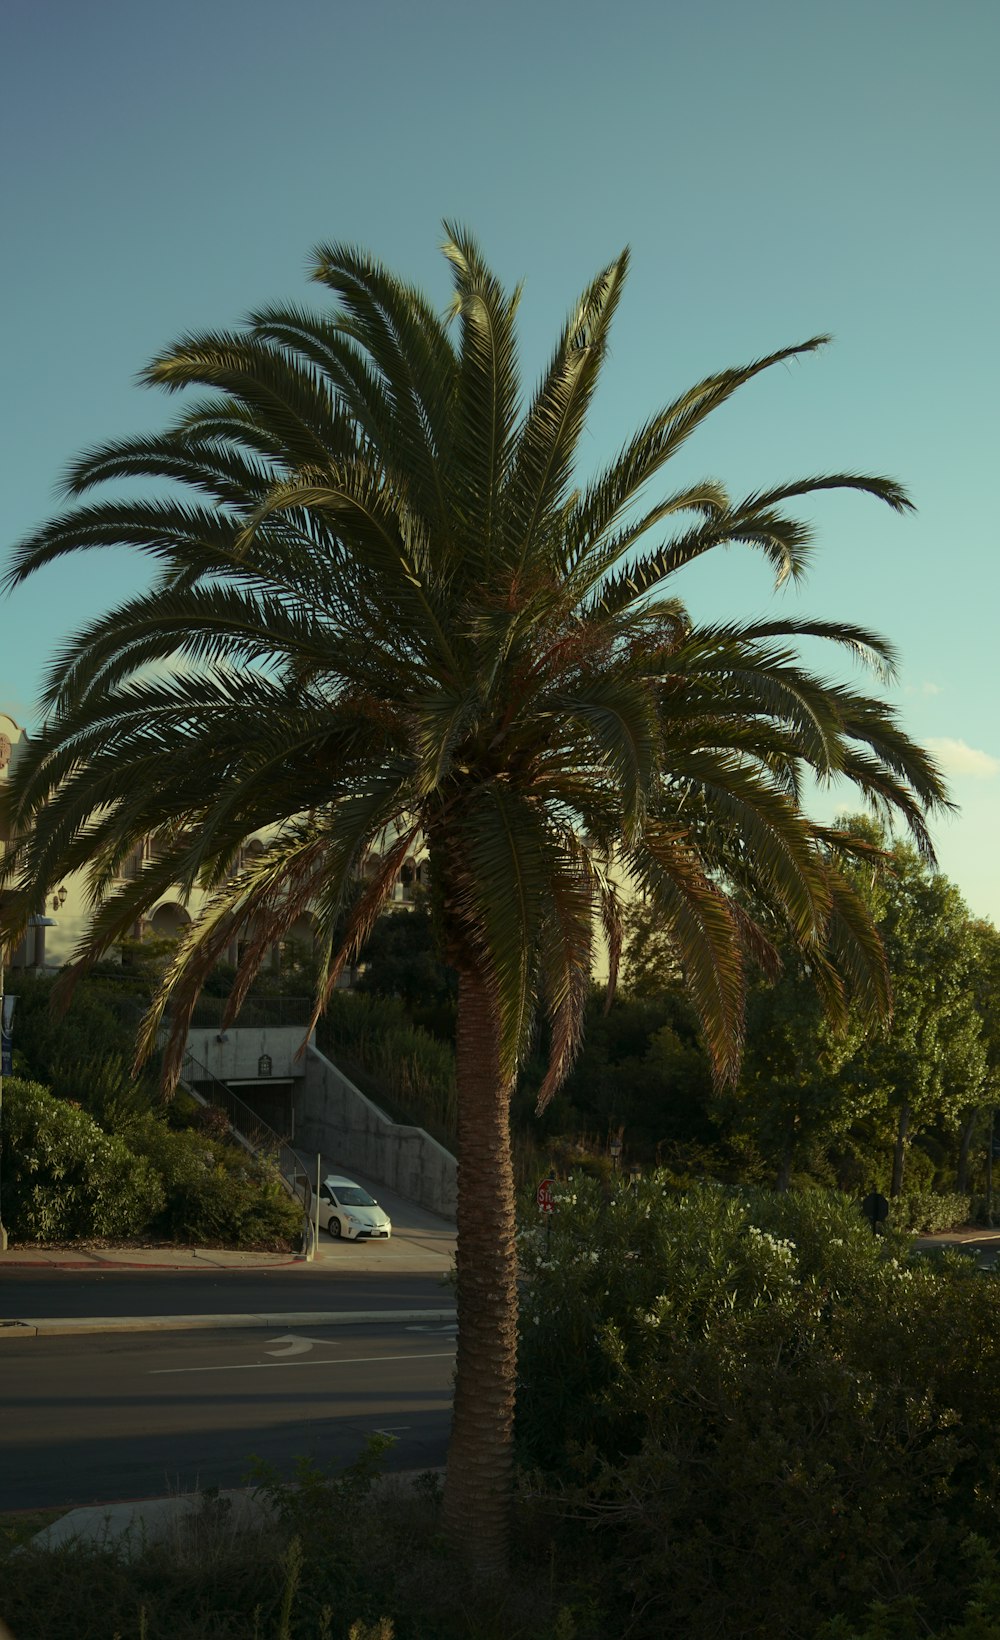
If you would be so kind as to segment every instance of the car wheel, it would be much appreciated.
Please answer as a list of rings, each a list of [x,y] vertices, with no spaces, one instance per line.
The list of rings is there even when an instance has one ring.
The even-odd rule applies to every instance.
[[[336,1239],[340,1239],[342,1235],[342,1230],[341,1221],[332,1215],[328,1224],[328,1231],[332,1238]]]

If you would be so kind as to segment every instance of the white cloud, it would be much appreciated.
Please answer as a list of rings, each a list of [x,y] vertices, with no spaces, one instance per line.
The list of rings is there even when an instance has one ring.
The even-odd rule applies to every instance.
[[[985,779],[1000,773],[1000,760],[985,751],[970,746],[962,740],[950,738],[930,738],[925,743],[946,772],[953,775],[964,775]]]
[[[918,685],[909,684],[905,686],[905,693],[910,696],[933,697],[942,694],[942,687],[929,679]]]

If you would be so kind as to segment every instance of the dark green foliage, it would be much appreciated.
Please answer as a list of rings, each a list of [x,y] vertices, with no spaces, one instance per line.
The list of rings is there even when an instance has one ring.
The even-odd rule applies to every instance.
[[[375,1437],[344,1473],[325,1471],[305,1457],[296,1463],[292,1480],[251,1459],[251,1478],[268,1511],[260,1526],[238,1529],[226,1499],[208,1491],[185,1527],[163,1542],[133,1541],[125,1552],[83,1544],[48,1552],[30,1547],[0,1519],[0,1609],[19,1640],[114,1640],[333,1640],[617,1640],[618,1622],[589,1578],[589,1568],[564,1558],[559,1543],[529,1498],[521,1499],[516,1526],[515,1574],[492,1583],[488,1594],[449,1553],[442,1534],[440,1476],[430,1471],[406,1487],[378,1476],[385,1438]]]
[[[28,1065],[32,1076],[47,1086],[56,1096],[82,1105],[109,1131],[119,1130],[125,1122],[151,1108],[155,1098],[156,1078],[149,1072],[137,1077],[132,1070],[137,1025],[146,1005],[141,985],[122,975],[96,978],[77,988],[66,1011],[55,1011],[51,1006],[54,976],[24,972],[8,976],[8,989],[17,996],[14,1037],[16,1054]]]
[[[653,1178],[615,1193],[583,1179],[565,1187],[554,1218],[551,1257],[531,1231],[522,1258],[530,1280],[522,1309],[520,1436],[524,1461],[544,1465],[559,1498],[584,1520],[640,1636],[813,1636],[822,1621],[838,1615],[860,1623],[872,1602],[910,1600],[925,1628],[956,1621],[972,1591],[961,1548],[973,1532],[1000,1549],[995,1517],[1000,1453],[1000,1348],[995,1325],[997,1283],[960,1256],[910,1263],[898,1232],[873,1238],[853,1202],[820,1193],[742,1195],[712,1187],[680,1200]]]
[[[231,1247],[285,1247],[296,1244],[302,1232],[302,1207],[285,1192],[276,1172],[234,1143],[227,1143],[199,1128],[175,1131],[151,1114],[129,1128],[127,1137],[131,1149],[147,1159],[163,1182],[163,1208],[149,1220],[150,1233],[173,1241],[222,1244]]]
[[[121,1138],[105,1133],[86,1111],[57,1098],[41,1085],[15,1077],[4,1079],[3,1203],[5,1220],[14,1239],[58,1241],[88,1237],[118,1238],[136,1235],[162,1210],[165,1198],[160,1176],[148,1160],[135,1154]]]
[[[376,1597],[351,1535],[332,1531],[333,1524],[352,1516],[356,1518],[374,1517],[378,1506],[371,1492],[382,1471],[382,1455],[395,1444],[392,1436],[372,1435],[357,1460],[342,1471],[324,1470],[305,1457],[296,1462],[292,1486],[277,1470],[255,1459],[251,1465],[251,1478],[258,1494],[267,1503],[281,1527],[286,1541],[298,1544],[303,1588],[299,1601],[298,1621],[307,1632],[315,1632],[323,1610],[349,1612],[374,1620],[385,1607],[386,1591]]]
[[[966,1573],[969,1592],[961,1616],[932,1633],[918,1602],[906,1597],[898,1600],[874,1602],[866,1620],[858,1625],[842,1617],[835,1618],[819,1630],[818,1640],[997,1640],[1000,1635],[1000,1566],[997,1555],[983,1539],[972,1535],[962,1546],[962,1568]]]
[[[857,871],[859,891],[867,898],[886,951],[892,976],[894,1003],[892,1022],[859,1041],[840,1069],[846,1087],[864,1090],[882,1106],[897,1135],[895,1164],[890,1189],[896,1195],[903,1185],[910,1126],[927,1129],[939,1120],[955,1128],[962,1112],[985,1097],[987,1070],[985,1019],[996,1005],[995,997],[977,996],[976,971],[982,956],[982,940],[955,884],[928,867],[911,848],[898,842],[890,848],[889,869],[875,876]],[[855,832],[864,829],[863,819],[848,823]],[[869,833],[884,845],[888,840],[869,826]]]
[[[697,1020],[686,997],[677,989],[647,996],[622,995],[606,1012],[603,994],[595,991],[589,1000],[582,1053],[563,1088],[542,1116],[543,1134],[585,1131],[604,1139],[609,1130],[625,1127],[631,1156],[651,1162],[664,1148],[680,1143],[708,1146],[718,1143],[719,1130],[708,1110],[713,1093],[710,1063],[700,1043]],[[515,1115],[526,1125],[533,1122],[532,1110],[544,1069],[544,1051],[529,1064],[515,1103]]]
[[[233,1143],[226,1143],[195,1129],[175,1129],[151,1112],[134,1119],[121,1136],[104,1132],[88,1113],[37,1084],[7,1077],[4,1086],[3,1202],[5,1219],[15,1240],[65,1241],[83,1238],[123,1239],[139,1236],[241,1247],[285,1247],[296,1244],[301,1231],[301,1207],[286,1194],[275,1172]]]
[[[4,1202],[9,1227],[16,1239],[69,1240],[84,1237],[146,1237],[202,1244],[271,1248],[297,1245],[301,1232],[301,1207],[286,1194],[275,1171],[231,1140],[223,1113],[202,1107],[183,1093],[165,1110],[155,1098],[155,1081],[132,1074],[135,1023],[142,1006],[136,981],[126,975],[102,976],[81,985],[62,1016],[51,1010],[52,977],[18,974],[15,1037],[18,1061],[29,1066],[36,1083],[5,1082]]]
[[[891,1202],[891,1219],[898,1228],[916,1234],[924,1234],[948,1230],[968,1224],[971,1220],[973,1203],[970,1196],[955,1192],[938,1192],[913,1188],[904,1192]]]
[[[454,972],[440,961],[430,911],[418,903],[411,910],[388,913],[378,920],[361,953],[362,973],[356,988],[361,993],[397,998],[403,1003],[413,1024],[454,1044],[458,984]]]
[[[420,1124],[445,1144],[454,1144],[456,1129],[455,1053],[451,1045],[413,1023],[403,1000],[380,995],[333,992],[317,1031],[318,1046],[358,1080],[361,1087],[400,1120]]]

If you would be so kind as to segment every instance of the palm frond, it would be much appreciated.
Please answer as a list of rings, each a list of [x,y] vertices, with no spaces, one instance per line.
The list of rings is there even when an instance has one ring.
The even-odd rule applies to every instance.
[[[454,443],[448,478],[461,524],[466,559],[480,560],[488,576],[494,538],[499,531],[501,500],[511,454],[511,440],[518,412],[519,391],[514,324],[518,293],[510,298],[487,267],[474,241],[462,229],[445,224],[448,237],[443,250],[454,270],[455,309],[461,328],[460,364],[454,410]]]
[[[928,819],[949,806],[942,774],[882,701],[816,674],[799,655],[804,641],[836,646],[890,681],[896,660],[887,642],[859,624],[796,618],[696,624],[667,581],[711,550],[741,543],[763,553],[778,582],[804,573],[813,524],[789,511],[818,493],[859,492],[904,513],[911,505],[895,480],[851,472],[822,474],[732,497],[717,479],[671,486],[663,470],[708,417],[760,373],[821,347],[823,336],[709,376],[645,421],[602,472],[584,484],[573,469],[627,271],[627,252],[598,273],[571,314],[537,390],[521,410],[515,329],[518,292],[507,293],[466,231],[445,225],[455,297],[450,319],[366,252],[335,243],[317,249],[313,272],[335,301],[326,316],[287,306],[259,309],[242,331],[184,336],[146,369],[146,383],[193,394],[167,432],[98,444],[70,467],[65,487],[77,498],[106,483],[157,478],[170,487],[162,499],[89,502],[57,516],[15,549],[6,588],[73,552],[123,545],[151,560],[156,581],[60,646],[45,687],[49,723],[22,751],[3,796],[4,822],[15,837],[0,867],[12,895],[4,927],[22,928],[51,885],[82,870],[92,915],[68,981],[127,934],[167,891],[202,898],[142,1038],[150,1046],[172,1000],[167,1070],[175,1073],[193,1000],[219,954],[241,941],[235,1008],[267,951],[307,908],[318,929],[322,1003],[386,900],[408,850],[422,839],[431,854],[445,942],[497,1013],[500,1091],[509,1089],[542,997],[553,1044],[542,1100],[558,1086],[576,1051],[597,918],[603,923],[613,989],[621,943],[621,877],[656,904],[673,938],[719,1078],[734,1075],[741,1040],[744,958],[771,972],[788,935],[835,1016],[858,996],[883,1014],[888,1001],[879,945],[850,884],[851,844],[803,813],[805,775],[846,782],[877,813],[905,824],[926,858],[933,858]],[[147,859],[136,882],[122,882],[125,858],[143,842]],[[265,838],[263,858],[240,865],[247,838]]]
[[[627,249],[592,281],[568,321],[547,373],[526,414],[511,461],[507,515],[511,562],[523,566],[541,536],[545,538],[550,517],[562,499],[580,434],[605,355],[610,325],[619,301],[629,266]]]
[[[641,841],[623,855],[634,884],[655,905],[671,935],[700,1021],[715,1074],[720,1081],[732,1080],[738,1069],[743,1037],[744,977],[740,932],[725,894],[709,880],[692,850],[662,828],[648,823]]]

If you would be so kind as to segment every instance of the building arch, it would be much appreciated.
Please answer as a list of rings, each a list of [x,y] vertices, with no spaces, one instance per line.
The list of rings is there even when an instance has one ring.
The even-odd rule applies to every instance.
[[[186,908],[179,903],[167,901],[157,906],[147,919],[147,925],[154,938],[161,939],[178,940],[191,922],[191,918]]]

